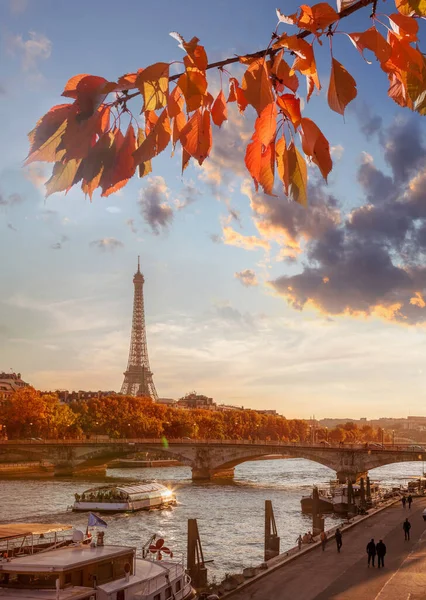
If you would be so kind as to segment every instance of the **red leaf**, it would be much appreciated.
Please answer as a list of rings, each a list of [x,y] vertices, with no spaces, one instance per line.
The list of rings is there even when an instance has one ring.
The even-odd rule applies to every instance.
[[[318,166],[322,174],[323,178],[327,181],[327,177],[332,168],[332,159],[331,159],[329,142],[315,123],[307,118],[301,118],[301,128],[302,148],[305,154],[310,157],[314,163]]]
[[[238,108],[240,113],[243,113],[248,104],[248,102],[245,96],[244,92],[241,88],[237,79],[232,77],[230,79],[230,90],[227,102],[237,102]]]
[[[188,112],[191,112],[197,109],[202,105],[203,97],[207,89],[207,82],[205,73],[196,68],[188,68],[179,78],[178,85],[184,95],[187,105]]]
[[[102,183],[102,196],[108,196],[125,186],[129,179],[134,175],[136,167],[133,155],[136,149],[136,139],[134,129],[131,123],[129,125],[126,134],[118,151],[111,171]]]
[[[180,133],[180,140],[183,148],[190,156],[197,160],[200,166],[208,156],[211,150],[212,140],[210,112],[206,109],[202,114],[201,109],[198,109],[192,116]]]
[[[253,105],[259,116],[267,105],[274,101],[271,81],[268,74],[265,58],[259,58],[250,65],[243,76],[242,87],[245,96],[249,104]]]
[[[170,121],[166,110],[164,110],[150,131],[146,138],[134,153],[135,164],[137,165],[149,161],[165,149],[170,141],[171,135]]]
[[[107,95],[103,90],[108,82],[106,78],[84,74],[74,76],[68,81],[63,92],[62,96],[73,98],[76,100],[77,112],[81,119],[86,119],[92,116],[102,103]]]
[[[319,3],[313,6],[303,5],[300,6],[301,10],[301,14],[297,24],[302,29],[310,31],[313,33],[325,29],[339,19],[339,16],[335,10],[327,3]]]
[[[282,49],[275,57],[271,70],[271,74],[275,75],[276,79],[275,86],[278,93],[284,92],[284,87],[287,87],[294,92],[296,92],[299,85],[299,81],[297,76],[294,72],[290,73],[290,67],[287,63],[283,58],[284,51]]]
[[[343,115],[346,107],[357,95],[356,83],[353,77],[348,72],[343,65],[333,58],[332,59],[332,63],[329,87],[328,92],[328,102],[331,109],[340,114]]]
[[[25,162],[25,165],[38,161],[51,162],[58,161],[64,153],[63,151],[58,154],[58,148],[61,142],[67,126],[67,119],[75,114],[75,108],[70,104],[56,105],[38,121],[36,127],[29,133],[30,147],[29,155]]]
[[[225,120],[227,120],[227,109],[226,100],[223,91],[221,90],[213,104],[211,112],[213,122],[220,127]]]
[[[246,150],[245,161],[246,166],[254,181],[256,192],[260,184],[266,194],[273,195],[275,156],[274,143],[272,142],[269,146],[265,147],[259,139],[255,136],[248,145]]]
[[[275,101],[264,108],[260,116],[256,119],[255,126],[255,133],[253,137],[255,137],[265,146],[269,146],[275,137],[277,123],[276,125],[277,110]]]
[[[277,96],[277,103],[279,107],[285,115],[289,118],[293,125],[296,130],[300,122],[301,117],[300,104],[300,99],[292,94],[284,94],[281,96]]]

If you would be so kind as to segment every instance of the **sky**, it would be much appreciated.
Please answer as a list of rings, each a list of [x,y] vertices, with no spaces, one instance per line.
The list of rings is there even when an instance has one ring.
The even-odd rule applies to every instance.
[[[323,86],[304,107],[304,115],[317,122],[331,143],[334,166],[327,186],[320,180],[315,166],[309,167],[309,208],[291,203],[277,186],[275,198],[256,193],[243,163],[244,150],[253,129],[254,115],[249,107],[244,116],[231,109],[229,122],[213,132],[214,150],[202,168],[192,165],[181,175],[179,152],[171,158],[169,149],[154,161],[150,177],[132,180],[121,192],[104,199],[96,192],[91,203],[78,188],[45,199],[43,185],[49,176],[49,164],[22,165],[28,152],[27,134],[50,107],[65,100],[60,96],[67,80],[78,72],[100,75],[112,80],[155,62],[182,60],[182,52],[169,33],[176,30],[187,39],[198,36],[212,61],[265,48],[276,25],[276,0],[190,1],[99,0],[66,2],[54,0],[0,0],[0,371],[14,369],[38,389],[120,390],[129,350],[133,294],[132,280],[139,254],[145,279],[145,306],[150,363],[159,397],[178,398],[193,390],[214,398],[217,402],[261,409],[274,409],[288,417],[372,417],[424,414],[426,381],[425,350],[426,147],[423,118],[399,107],[387,97],[387,80],[376,64],[367,64],[344,35],[333,37],[334,54],[357,80],[358,95],[343,118],[328,109],[329,49],[318,48],[319,75]],[[369,27],[367,11],[341,24],[341,31],[356,31]],[[213,91],[221,88],[217,72],[210,77]],[[298,3],[289,0],[281,10],[293,13]]]

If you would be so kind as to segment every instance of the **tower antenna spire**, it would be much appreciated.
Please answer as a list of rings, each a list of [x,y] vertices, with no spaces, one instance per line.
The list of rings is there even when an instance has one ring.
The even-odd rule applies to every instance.
[[[153,374],[150,369],[147,347],[144,308],[144,297],[143,293],[144,277],[140,270],[140,256],[138,256],[138,272],[133,276],[134,292],[133,315],[130,348],[127,369],[124,375],[124,380],[121,389],[121,394],[126,395],[146,397],[156,401],[158,397],[153,380]]]
[[[138,255],[138,274],[140,271],[140,255]]]

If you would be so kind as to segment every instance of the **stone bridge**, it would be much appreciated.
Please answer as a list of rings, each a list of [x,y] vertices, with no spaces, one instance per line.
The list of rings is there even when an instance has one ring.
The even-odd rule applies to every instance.
[[[79,468],[104,464],[114,458],[125,456],[139,452],[160,452],[178,460],[191,468],[193,480],[206,480],[233,476],[235,466],[244,462],[258,460],[268,456],[278,456],[284,458],[304,458],[324,465],[335,471],[340,481],[356,480],[375,467],[401,462],[426,460],[426,450],[417,449],[401,446],[386,446],[379,448],[367,448],[363,445],[327,446],[302,443],[292,443],[237,440],[190,440],[186,439],[170,440],[166,443],[160,439],[123,439],[106,441],[96,440],[18,440],[0,441],[0,462],[15,462],[19,460],[38,461],[47,461],[54,464],[56,474],[70,474]]]

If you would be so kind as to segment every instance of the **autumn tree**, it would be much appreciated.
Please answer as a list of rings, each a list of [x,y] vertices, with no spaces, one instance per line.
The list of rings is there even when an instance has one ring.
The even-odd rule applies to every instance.
[[[322,89],[318,70],[329,70],[330,76],[327,97],[329,108],[341,116],[357,94],[356,81],[344,66],[344,56],[335,56],[333,40],[337,34],[346,33],[349,48],[354,48],[364,57],[366,49],[374,54],[376,64],[388,77],[390,98],[399,105],[426,114],[426,61],[418,46],[419,23],[426,15],[425,4],[414,0],[396,0],[379,6],[389,14],[377,13],[378,0],[338,0],[337,10],[324,1],[312,6],[302,5],[293,15],[284,15],[277,9],[278,22],[266,49],[209,64],[206,51],[196,36],[187,42],[179,33],[172,33],[184,54],[181,73],[170,75],[171,63],[157,62],[111,81],[99,76],[82,74],[72,77],[66,84],[62,95],[73,102],[55,106],[40,119],[29,135],[30,149],[26,164],[36,161],[53,162],[53,173],[46,185],[47,194],[68,190],[79,182],[84,193],[92,197],[94,190],[100,188],[103,197],[119,191],[137,172],[142,178],[152,171],[151,161],[171,145],[172,153],[180,146],[183,172],[192,159],[201,165],[209,155],[212,147],[212,125],[219,128],[227,119],[229,103],[235,103],[241,113],[251,109],[256,117],[253,135],[246,148],[245,163],[256,189],[261,188],[267,194],[273,194],[276,174],[285,195],[304,205],[307,200],[307,161],[314,163],[326,181],[332,167],[329,143],[318,125],[303,114],[301,99],[308,101],[314,91]],[[344,19],[362,9],[370,11],[370,25],[363,31],[352,31]],[[215,97],[209,92],[208,70],[220,71],[221,89]],[[316,51],[319,44],[329,44],[331,61],[317,68]],[[244,73],[240,79],[229,70],[234,62],[244,66]],[[139,127],[138,114],[143,114],[143,126]],[[301,79],[306,81],[306,95],[302,90]]]

